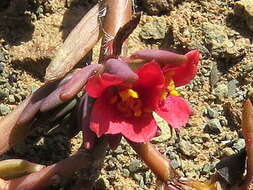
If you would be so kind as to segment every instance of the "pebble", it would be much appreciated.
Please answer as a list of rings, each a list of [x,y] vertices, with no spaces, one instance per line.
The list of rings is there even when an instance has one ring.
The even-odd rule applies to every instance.
[[[0,99],[3,99],[8,96],[8,94],[4,89],[0,89]]]
[[[122,171],[122,175],[126,177],[128,177],[130,174],[129,170],[124,168]]]
[[[204,130],[204,132],[212,134],[217,134],[221,133],[222,128],[220,123],[219,119],[211,119],[205,127]]]
[[[146,172],[145,171],[144,180],[145,184],[151,184],[152,182],[152,180],[154,176],[150,170]]]
[[[140,33],[140,37],[145,40],[151,40],[149,39],[158,40],[164,39],[167,31],[167,24],[165,19],[166,18],[162,19],[155,18],[150,21],[144,24]]]
[[[0,104],[0,115],[2,116],[7,115],[10,111],[10,110],[9,106],[8,106],[4,104]]]
[[[217,118],[219,114],[216,110],[209,107],[207,107],[207,114],[209,118]]]
[[[228,94],[228,86],[225,84],[221,84],[217,86],[214,90],[214,95],[215,95],[221,100],[223,100]]]
[[[236,79],[232,79],[234,80],[229,81],[227,85],[228,89],[228,96],[231,97],[235,95],[237,87],[238,82],[239,83]]]
[[[0,73],[2,73],[4,71],[5,65],[3,62],[0,62]]]
[[[233,149],[229,147],[225,147],[222,152],[224,152],[222,153],[226,156],[230,156],[236,153],[234,151]]]
[[[141,162],[139,160],[135,159],[134,159],[130,164],[128,168],[130,172],[134,173],[135,172],[141,167]]]
[[[133,176],[135,180],[137,180],[140,184],[141,180],[144,184],[143,177],[141,174],[135,173]]]
[[[122,148],[120,144],[114,151],[116,154],[120,154],[124,153],[125,150],[123,149]]]
[[[185,155],[191,157],[195,157],[197,156],[197,152],[193,145],[189,143],[189,142],[182,139],[181,139],[178,145],[180,151]]]
[[[237,149],[235,150],[239,151],[244,148],[245,148],[245,140],[243,138],[239,138],[233,145],[233,147],[232,145],[233,149]]]
[[[175,169],[179,168],[181,165],[177,160],[173,159],[174,160],[170,160],[172,161],[170,162],[172,167]]]
[[[9,95],[8,100],[10,103],[14,103],[15,102],[15,98],[14,95],[10,94],[12,95]]]
[[[208,163],[204,165],[202,169],[202,173],[205,174],[206,174],[210,173],[211,169],[211,165],[212,164]]]

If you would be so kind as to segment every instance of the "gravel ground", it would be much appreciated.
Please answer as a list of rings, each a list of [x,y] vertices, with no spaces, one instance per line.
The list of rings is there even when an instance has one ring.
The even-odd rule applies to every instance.
[[[195,112],[187,126],[180,131],[168,130],[167,125],[161,118],[157,118],[163,134],[152,141],[172,162],[173,167],[183,176],[205,181],[216,171],[215,166],[222,159],[238,153],[244,148],[245,144],[240,127],[240,118],[242,103],[247,96],[253,99],[252,77],[253,73],[253,0],[194,0],[170,0],[166,1],[160,0],[137,1],[135,7],[143,12],[140,24],[130,37],[128,45],[128,54],[140,49],[151,48],[168,49],[180,53],[184,53],[192,49],[198,49],[202,54],[197,77],[188,85],[178,89],[183,97],[189,101]],[[38,88],[43,82],[43,77],[45,70],[56,50],[63,42],[67,35],[89,8],[92,1],[71,0],[65,2],[56,0],[49,1],[35,0],[6,0],[0,2],[0,117],[7,114],[30,93]],[[108,152],[104,166],[97,184],[97,189],[113,189],[117,190],[144,189],[154,189],[155,177],[139,159],[124,140],[116,150]],[[77,150],[81,143],[81,134],[69,141],[64,137],[64,132],[58,131],[52,134],[48,134],[41,128],[37,128],[26,141],[6,154],[1,158],[16,157],[23,158],[44,164],[49,164],[60,160]],[[48,189],[68,189],[68,184],[57,187],[51,187]],[[97,60],[98,52],[94,52],[94,60]]]

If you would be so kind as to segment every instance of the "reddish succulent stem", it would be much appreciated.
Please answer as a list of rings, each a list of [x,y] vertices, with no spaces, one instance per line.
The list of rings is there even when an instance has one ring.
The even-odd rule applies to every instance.
[[[241,187],[242,190],[245,190],[249,188],[249,187],[253,182],[253,109],[251,101],[249,99],[247,100],[246,100],[243,106],[242,119],[242,128],[243,134],[245,141],[246,145],[247,157],[247,173],[243,183]]]
[[[104,0],[100,5],[100,10],[104,11],[105,15],[104,17],[100,17],[102,21],[103,19],[102,27],[102,31],[104,34],[102,42],[101,50],[100,55],[100,60],[106,59],[105,58],[113,55],[113,50],[112,41],[116,35],[116,34],[120,28],[128,22],[130,21],[132,13],[132,1],[130,0]]]
[[[171,166],[168,160],[149,142],[145,143],[136,143],[129,141],[128,141],[131,146],[146,164],[158,178],[160,180],[165,183],[166,183],[169,181],[174,180],[174,178],[177,178],[177,175],[173,168]]]
[[[22,177],[16,178],[12,180],[0,180],[0,190],[37,190],[42,189],[48,186],[53,184],[58,183],[69,178],[78,170],[82,168],[86,168],[91,170],[95,169],[99,167],[104,158],[104,154],[107,147],[107,143],[101,139],[94,147],[91,151],[81,151],[72,156],[69,157],[64,160],[57,163],[44,168],[39,171],[30,174]]]
[[[25,108],[31,99],[31,96],[29,96],[26,100],[19,105],[18,105],[16,109],[6,116],[0,120],[0,154],[2,154],[6,152],[10,148],[14,145],[23,140],[28,134],[29,128],[31,128],[27,125],[17,126],[16,123]]]

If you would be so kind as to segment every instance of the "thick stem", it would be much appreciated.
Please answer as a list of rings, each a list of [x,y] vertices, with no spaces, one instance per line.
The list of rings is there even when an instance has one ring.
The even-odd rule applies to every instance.
[[[131,146],[136,152],[140,157],[152,171],[158,178],[160,180],[165,183],[166,183],[173,180],[178,177],[178,176],[174,170],[171,166],[168,160],[150,143],[149,142],[145,143],[136,143],[129,141],[128,141]]]
[[[65,180],[72,176],[74,173],[80,169],[85,168],[93,171],[95,167],[96,169],[100,167],[102,162],[104,158],[105,152],[107,148],[107,144],[101,139],[94,147],[92,150],[86,150],[80,151],[74,155],[69,157],[64,160],[57,163],[44,168],[39,171],[32,173],[28,175],[11,180],[4,181],[0,179],[0,190],[37,190],[42,189],[48,186]]]
[[[105,14],[105,16],[100,16],[100,20],[102,20],[102,31],[104,34],[102,42],[101,50],[100,55],[100,60],[103,60],[113,55],[113,45],[112,47],[113,40],[119,29],[128,22],[130,21],[132,13],[132,1],[130,0],[103,0],[100,5],[100,12]]]
[[[31,96],[26,99],[26,100],[16,107],[16,109],[0,120],[0,154],[2,154],[6,152],[8,150],[14,145],[19,142],[23,140],[27,135],[30,127],[29,127],[26,125],[19,126],[17,127],[16,123],[25,108],[30,101],[31,100]]]
[[[253,109],[251,101],[249,99],[247,100],[246,100],[243,106],[242,117],[242,128],[243,134],[245,141],[246,145],[247,157],[247,173],[243,183],[241,187],[242,190],[246,190],[250,188],[249,187],[253,182]]]

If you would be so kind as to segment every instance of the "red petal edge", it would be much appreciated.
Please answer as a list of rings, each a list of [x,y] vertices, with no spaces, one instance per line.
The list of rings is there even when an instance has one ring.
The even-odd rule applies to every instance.
[[[172,76],[176,86],[182,86],[187,84],[196,76],[197,70],[197,65],[199,61],[199,51],[195,50],[193,50],[185,54],[187,58],[187,62],[184,64],[177,67],[164,67],[163,70],[165,72],[170,71],[174,71],[175,74]]]
[[[103,75],[97,75],[93,77],[90,79],[89,80],[85,88],[86,92],[87,90],[88,95],[94,98],[101,96],[101,95],[106,89],[107,88],[114,85],[118,85],[122,83],[123,81],[121,78],[115,75],[106,73],[101,74]]]
[[[179,129],[183,127],[188,121],[189,120],[189,116],[192,115],[193,112],[191,108],[187,102],[182,97],[176,96],[168,96],[167,99],[161,102],[158,109],[156,111],[157,114],[166,120],[171,127]]]

